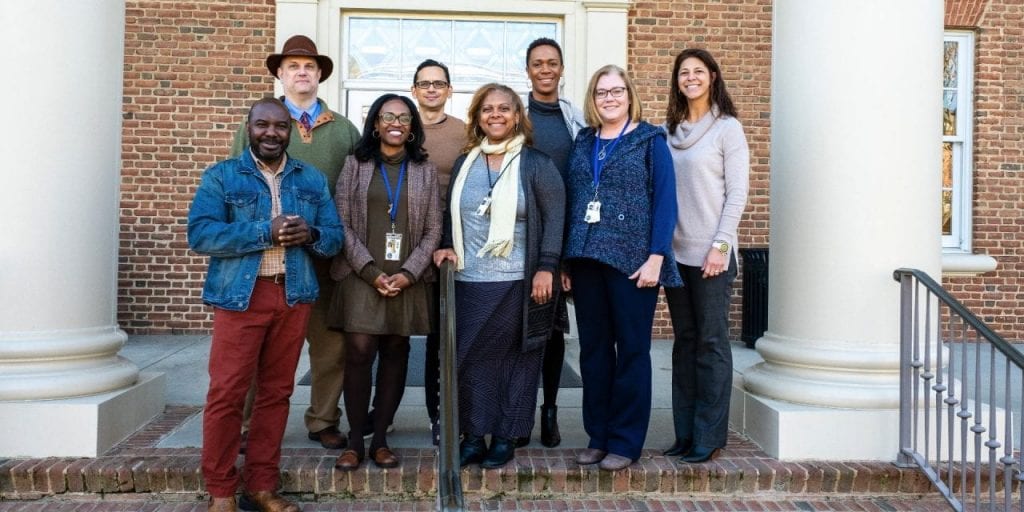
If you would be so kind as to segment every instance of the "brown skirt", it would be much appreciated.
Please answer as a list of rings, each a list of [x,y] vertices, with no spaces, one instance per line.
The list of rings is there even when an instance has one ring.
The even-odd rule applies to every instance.
[[[410,336],[429,334],[434,326],[435,318],[432,313],[434,297],[433,290],[434,283],[417,282],[394,297],[388,298],[383,296],[354,273],[350,273],[335,288],[328,311],[328,324],[332,329],[365,334]]]

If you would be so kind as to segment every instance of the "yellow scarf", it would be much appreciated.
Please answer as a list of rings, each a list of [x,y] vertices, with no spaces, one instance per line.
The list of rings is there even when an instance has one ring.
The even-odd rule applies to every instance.
[[[520,164],[519,156],[525,140],[524,135],[519,135],[501,144],[489,144],[485,139],[468,153],[460,169],[453,186],[451,200],[453,247],[457,257],[456,270],[464,269],[464,251],[460,204],[462,192],[471,166],[481,153],[488,154],[504,154],[503,162],[507,167],[493,187],[491,194],[490,215],[490,223],[487,242],[476,255],[482,257],[489,253],[495,257],[507,257],[512,251],[517,208]]]

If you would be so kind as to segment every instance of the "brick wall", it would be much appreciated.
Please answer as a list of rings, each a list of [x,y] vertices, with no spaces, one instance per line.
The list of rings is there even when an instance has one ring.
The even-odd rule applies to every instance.
[[[735,102],[751,149],[750,189],[747,210],[738,230],[740,247],[767,247],[769,223],[769,104],[771,69],[771,31],[772,5],[770,0],[724,0],[676,1],[637,1],[629,13],[628,48],[629,71],[636,82],[647,120],[659,123],[663,121],[669,92],[674,83],[670,76],[675,57],[683,49],[693,47],[706,48],[718,60],[731,96]],[[731,339],[740,339],[741,274],[735,283],[731,316],[732,320]],[[662,299],[655,321],[654,339],[670,339],[672,335],[671,323]]]
[[[993,256],[998,262],[997,270],[979,277],[943,279],[943,285],[999,334],[1011,340],[1024,340],[1024,306],[1022,244],[1024,232],[1024,101],[1024,53],[1020,49],[1024,34],[1024,5],[1018,0],[954,0],[946,2],[946,23],[949,27],[973,29],[976,33],[975,52],[973,252]]]
[[[209,311],[199,300],[206,259],[188,252],[184,229],[187,209],[203,168],[226,156],[233,130],[249,102],[272,91],[273,80],[264,70],[263,59],[273,50],[274,0],[253,1],[127,2],[120,265],[118,322],[132,333],[205,332],[210,328]],[[976,57],[974,249],[997,258],[1000,269],[983,277],[946,279],[944,284],[998,332],[1011,339],[1024,339],[1024,296],[1017,285],[1021,270],[1020,243],[1024,208],[1020,175],[1024,161],[1024,75],[1024,56],[1019,49],[1024,16],[1020,0],[947,0],[946,26],[977,28]],[[752,148],[751,187],[747,213],[740,226],[739,237],[742,247],[766,247],[769,241],[769,113],[772,4],[770,0],[636,1],[630,11],[628,60],[650,121],[662,121],[674,55],[690,46],[707,48],[719,59]],[[671,326],[663,304],[659,308],[654,334],[656,339],[671,338]],[[732,339],[739,339],[741,278],[737,280],[732,311]]]
[[[262,62],[274,46],[274,0],[180,2],[127,1],[126,11],[120,238],[118,286],[118,323],[132,333],[168,333],[205,332],[210,328],[210,314],[199,298],[207,260],[189,252],[185,232],[187,211],[202,172],[208,165],[227,156],[231,137],[249,102],[272,91],[273,83]]]

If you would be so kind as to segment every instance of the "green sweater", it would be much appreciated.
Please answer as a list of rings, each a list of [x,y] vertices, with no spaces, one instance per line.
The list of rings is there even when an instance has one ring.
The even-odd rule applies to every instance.
[[[318,98],[321,112],[309,134],[304,133],[298,122],[293,119],[290,141],[287,151],[289,157],[298,159],[312,165],[322,172],[326,177],[331,195],[333,198],[337,181],[347,156],[352,153],[360,135],[355,126],[346,118],[338,113],[329,110],[325,102]],[[231,156],[238,156],[249,144],[245,123],[243,122],[236,133],[231,149]]]

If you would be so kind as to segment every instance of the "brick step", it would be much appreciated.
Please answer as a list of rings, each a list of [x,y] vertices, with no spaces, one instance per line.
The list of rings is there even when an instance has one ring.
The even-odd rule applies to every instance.
[[[878,462],[782,462],[763,456],[740,456],[727,449],[714,462],[697,465],[683,464],[649,451],[628,469],[614,473],[599,470],[596,466],[579,466],[573,461],[576,450],[540,449],[518,449],[516,459],[505,467],[486,471],[474,465],[463,469],[461,476],[466,495],[536,497],[540,496],[617,495],[669,496],[698,494],[750,496],[768,493],[782,497],[829,494],[879,496],[932,493],[932,486],[920,472]],[[145,454],[124,454],[85,459],[12,459],[0,462],[0,499],[36,498],[69,493],[204,493],[199,449],[148,449]],[[299,495],[368,498],[387,496],[402,499],[417,499],[434,496],[436,486],[435,454],[433,449],[395,449],[403,461],[399,468],[384,470],[367,463],[352,473],[333,469],[337,450],[287,449],[282,459],[281,487],[284,492]]]
[[[584,499],[579,498],[523,500],[506,498],[482,499],[467,499],[466,511],[556,511],[611,512],[729,511],[736,512],[769,511],[899,511],[937,512],[949,510],[949,506],[940,498],[893,497],[809,496],[799,499],[695,497],[670,499],[662,498],[622,498],[612,497]],[[139,512],[206,512],[206,501],[193,496],[176,498],[164,495],[147,499],[110,497],[103,498],[98,495],[69,495],[61,498],[48,498],[30,501],[0,501],[0,512]],[[420,512],[435,511],[435,502],[430,500],[406,501],[346,500],[342,501],[299,501],[302,510],[324,512]]]

